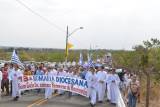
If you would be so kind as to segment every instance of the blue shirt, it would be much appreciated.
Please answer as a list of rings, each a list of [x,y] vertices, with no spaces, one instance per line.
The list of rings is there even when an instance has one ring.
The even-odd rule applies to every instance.
[[[44,75],[44,72],[41,70],[37,70],[35,75]]]
[[[80,75],[82,79],[86,79],[85,76],[86,78],[87,71],[83,71]]]

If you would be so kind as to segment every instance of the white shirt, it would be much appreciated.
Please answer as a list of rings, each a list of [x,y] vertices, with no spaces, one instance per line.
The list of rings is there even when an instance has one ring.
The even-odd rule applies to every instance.
[[[111,75],[112,74],[108,73],[106,75],[106,83],[108,83],[108,81]]]
[[[65,76],[69,77],[73,77],[73,72],[67,72],[67,75]]]
[[[23,76],[23,75],[22,71],[18,69],[16,72],[14,69],[11,75],[11,80],[13,81],[17,81],[18,79],[18,77]]]
[[[60,76],[66,76],[67,72],[66,74],[66,71],[60,71],[60,73],[59,71],[57,75]]]
[[[130,76],[131,75],[125,74],[124,75],[125,82],[127,82]]]
[[[106,75],[105,71],[98,71],[97,74],[98,82],[101,81],[103,81],[105,84],[106,80]]]
[[[52,75],[57,76],[57,72],[58,74],[57,70],[53,69],[51,72]]]
[[[90,75],[92,75],[91,71],[87,71],[86,76],[85,74],[85,79],[88,81]]]
[[[97,77],[96,73],[92,74],[91,72],[91,75],[89,75],[88,79],[89,77],[88,82],[88,86],[91,88],[95,88],[96,90],[97,84]]]
[[[119,76],[116,74],[111,74],[108,78],[107,83],[112,83],[112,81],[116,81],[114,82],[118,85],[120,81]]]
[[[9,73],[8,76],[10,82],[12,80],[11,77],[11,76],[13,72],[14,68],[11,68],[9,69]]]

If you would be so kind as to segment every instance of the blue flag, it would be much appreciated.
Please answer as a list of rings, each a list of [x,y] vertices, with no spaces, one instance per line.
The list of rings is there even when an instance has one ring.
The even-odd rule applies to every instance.
[[[81,52],[80,53],[79,61],[79,65],[83,66],[81,65],[83,65],[83,56]]]
[[[90,67],[94,67],[94,64],[92,58],[92,54],[88,54],[88,66]]]

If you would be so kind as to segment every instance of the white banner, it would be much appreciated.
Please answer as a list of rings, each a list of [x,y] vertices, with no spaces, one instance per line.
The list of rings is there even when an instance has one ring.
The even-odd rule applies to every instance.
[[[60,89],[63,90],[73,92],[81,95],[87,97],[87,92],[88,88],[87,81],[85,80],[71,77],[59,76],[55,76],[39,75],[36,75],[32,76],[23,76],[19,78],[19,81],[18,86],[20,91],[25,90],[35,89],[44,88]]]

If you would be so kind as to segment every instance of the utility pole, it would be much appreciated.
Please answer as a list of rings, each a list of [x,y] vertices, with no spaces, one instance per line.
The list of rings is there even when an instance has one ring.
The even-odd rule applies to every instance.
[[[66,39],[66,43],[65,56],[65,63],[67,66],[67,62],[68,58],[67,60],[68,56],[68,50],[69,52],[68,43],[68,38],[74,33],[78,30],[81,29],[83,29],[83,27],[79,27],[75,29],[70,33],[69,34],[68,26],[67,24],[67,26]]]
[[[65,64],[67,64],[68,51],[68,39],[69,35],[67,34],[69,34],[68,29],[68,25],[67,27],[66,38],[66,42],[65,55]]]

